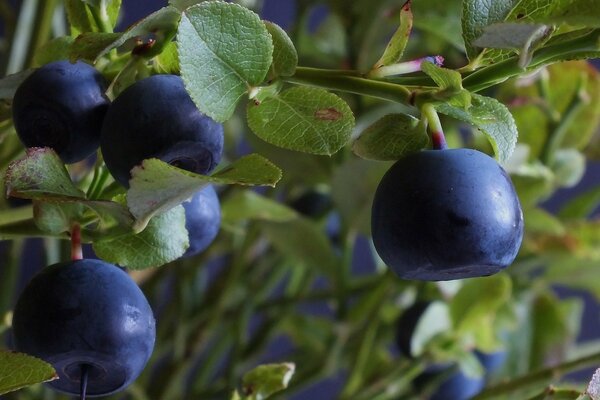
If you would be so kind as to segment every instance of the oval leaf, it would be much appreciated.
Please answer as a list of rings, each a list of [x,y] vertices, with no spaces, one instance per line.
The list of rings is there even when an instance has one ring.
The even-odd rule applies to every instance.
[[[264,21],[266,27],[272,37],[274,49],[273,50],[273,59],[270,76],[272,78],[280,76],[290,76],[294,74],[298,63],[298,55],[293,43],[284,30],[276,24],[268,21]]]
[[[466,110],[444,103],[436,104],[436,110],[443,114],[468,123],[476,127],[484,133],[488,138],[499,161],[504,162],[510,157],[516,145],[518,133],[515,121],[508,109],[500,102],[492,98],[472,93],[471,96],[471,106]]]
[[[185,11],[182,17],[177,36],[181,74],[187,89],[199,110],[220,122],[224,122],[232,115],[239,100],[252,87],[262,83],[272,62],[273,46],[270,34],[258,15],[249,10],[238,5],[217,1],[211,1],[192,6]]]
[[[50,381],[58,378],[54,369],[51,365],[37,358],[21,353],[6,351],[0,351],[0,395],[26,387],[35,384]]]
[[[178,206],[151,219],[144,230],[137,234],[132,233],[119,236],[111,240],[102,240],[94,242],[93,249],[98,256],[109,262],[132,269],[142,269],[161,266],[182,256],[189,245],[188,232],[185,227],[185,212],[182,206]]]
[[[143,229],[152,216],[165,211],[184,201],[209,183],[251,185],[265,185],[274,186],[281,178],[281,170],[263,157],[255,154],[251,154],[240,159],[211,176],[200,175],[174,167],[157,159],[147,159],[139,166],[132,170],[132,177],[127,195],[127,204],[136,221],[134,228],[137,232]]]
[[[249,126],[257,136],[269,143],[284,148],[313,154],[332,155],[342,148],[349,141],[354,125],[354,115],[346,102],[337,96],[322,89],[306,87],[296,87],[283,92],[278,96],[269,98],[261,102],[255,102],[249,103],[247,113]]]
[[[354,153],[363,158],[368,159],[386,161],[392,161],[397,160],[411,153],[421,150],[427,145],[429,140],[424,125],[419,125],[419,120],[409,115],[403,114],[389,114],[377,121],[362,132],[358,138],[354,141],[352,149]]]
[[[56,198],[61,199],[70,198],[81,199],[85,198],[85,194],[74,185],[62,161],[52,149],[48,148],[29,148],[26,153],[26,157],[10,164],[7,170],[5,178],[5,184],[7,195],[33,199]]]
[[[243,386],[246,400],[261,400],[269,398],[273,394],[285,389],[288,385],[295,371],[295,364],[291,363],[283,363],[279,364],[267,364],[258,366],[244,375],[243,380]]]

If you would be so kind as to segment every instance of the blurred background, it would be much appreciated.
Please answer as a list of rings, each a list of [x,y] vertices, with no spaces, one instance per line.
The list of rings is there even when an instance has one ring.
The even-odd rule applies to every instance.
[[[344,394],[353,371],[352,364],[361,343],[358,331],[368,329],[361,316],[348,311],[355,306],[370,309],[364,301],[365,292],[376,286],[384,268],[374,252],[367,231],[347,229],[355,222],[350,216],[369,202],[368,193],[376,183],[357,189],[356,196],[367,196],[357,205],[347,198],[354,187],[348,176],[377,182],[386,167],[365,167],[346,153],[327,159],[276,150],[250,136],[240,112],[226,126],[229,160],[254,150],[265,155],[289,173],[279,189],[258,192],[279,200],[303,215],[323,231],[335,253],[347,259],[351,276],[358,278],[355,293],[348,296],[343,306],[331,299],[332,278],[305,266],[306,260],[290,262],[281,255],[290,244],[284,243],[260,259],[250,257],[244,268],[252,268],[254,272],[242,271],[230,272],[240,249],[230,249],[241,228],[258,237],[265,228],[269,239],[286,232],[279,227],[229,220],[215,245],[203,255],[155,270],[133,273],[152,303],[159,323],[159,343],[148,368],[129,392],[113,398],[152,399],[220,399],[234,388],[241,372],[261,363],[293,361],[302,366],[297,378],[300,384],[283,397],[294,400],[352,398]],[[335,68],[363,68],[381,48],[357,47],[347,22],[336,17],[326,2],[283,0],[239,0],[240,4],[258,11],[262,18],[276,23],[288,31],[299,51],[301,65]],[[551,313],[562,312],[546,329],[564,329],[553,339],[538,345],[540,354],[511,371],[510,361],[495,380],[564,360],[571,341],[592,348],[600,348],[600,309],[597,292],[582,289],[580,285],[548,280]],[[67,35],[61,1],[56,0],[0,0],[0,67],[8,74],[34,64],[30,47],[13,41],[7,32],[13,32],[26,42],[51,38],[26,37],[33,24],[48,23],[50,37]],[[61,258],[65,251],[63,242],[43,238],[0,242],[0,318],[9,312],[22,288],[39,269]],[[589,152],[584,164],[562,183],[534,194],[531,201],[555,216],[581,194],[596,193],[600,179],[600,163]],[[394,320],[419,296],[430,296],[432,290],[410,283],[399,283],[395,295],[390,294],[382,324],[391,329],[380,335],[381,346],[373,349],[373,357],[392,365],[398,356],[394,344]],[[450,67],[464,66],[465,60],[455,36],[456,21],[445,21],[453,25],[444,39],[438,32],[448,27],[431,27],[422,19],[415,31],[417,38],[407,52],[414,57],[443,53]],[[165,6],[167,1],[147,0],[143,1],[123,0],[122,14],[115,31],[122,31],[149,14]],[[377,36],[389,37],[394,29],[399,2],[388,2],[379,24],[362,29],[358,34],[385,45]],[[529,275],[517,272],[512,277],[516,293],[526,293],[525,285],[535,282],[543,261],[524,257],[507,273],[511,274],[522,265]],[[367,117],[357,120],[362,128],[379,116],[403,107],[376,104],[349,96],[355,110]],[[58,395],[38,387],[3,397],[7,399],[59,399]],[[218,313],[230,313],[249,296],[261,299],[230,321]],[[57,8],[51,21],[39,21],[40,16],[19,11],[39,10],[43,6]],[[459,145],[466,127],[459,125],[449,130],[450,142]],[[593,368],[570,375],[569,380],[583,382],[591,376]],[[554,295],[574,302],[573,308],[554,308]],[[493,90],[490,95],[506,99],[511,97],[507,86]],[[10,329],[0,330],[6,347],[11,348]],[[470,136],[464,145],[486,148],[485,144]],[[239,189],[219,188],[223,201]],[[530,328],[517,322],[508,336]],[[598,215],[598,206],[586,217],[593,221]],[[533,181],[525,181],[516,188],[525,190]],[[440,292],[456,290],[449,285],[441,287]],[[259,240],[258,252],[269,245]],[[220,296],[225,290],[231,298],[224,299]],[[87,246],[85,256],[95,256]],[[515,349],[513,357],[525,357]],[[364,21],[356,19],[358,31]],[[347,327],[354,322],[356,331]]]

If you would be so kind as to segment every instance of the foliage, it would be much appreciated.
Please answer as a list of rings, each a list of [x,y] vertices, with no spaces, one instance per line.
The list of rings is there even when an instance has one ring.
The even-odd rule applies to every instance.
[[[575,342],[582,321],[581,300],[560,300],[552,289],[557,285],[586,290],[600,299],[598,272],[600,229],[593,213],[600,201],[600,185],[566,203],[556,216],[542,207],[557,190],[577,184],[587,163],[600,155],[600,75],[585,59],[600,57],[600,12],[595,0],[522,1],[398,0],[296,0],[297,15],[288,31],[259,17],[261,1],[175,0],[121,32],[115,32],[120,0],[24,2],[20,13],[33,12],[37,23],[22,26],[9,2],[0,0],[0,17],[4,18],[5,38],[0,44],[0,175],[8,197],[34,200],[15,209],[3,198],[0,202],[0,316],[8,315],[0,325],[0,336],[10,337],[10,312],[21,280],[43,265],[23,265],[24,245],[41,236],[48,264],[63,258],[70,228],[80,224],[83,238],[101,258],[128,267],[149,298],[157,317],[157,347],[146,371],[126,392],[131,399],[241,399],[290,398],[316,382],[331,378],[341,386],[334,396],[343,400],[417,398],[420,388],[410,383],[430,365],[452,362],[470,376],[484,372],[471,350],[507,352],[507,362],[477,398],[598,399],[598,379],[566,385],[560,376],[600,362],[599,343],[582,345]],[[392,276],[370,246],[369,212],[374,191],[390,161],[431,146],[430,134],[437,126],[438,112],[450,147],[474,147],[497,158],[511,175],[524,209],[526,237],[514,265],[495,277],[438,283],[404,281]],[[10,108],[15,89],[36,66],[58,59],[87,60],[111,82],[107,94],[112,99],[137,80],[156,73],[180,73],[197,108],[226,126],[225,166],[210,176],[195,175],[152,158],[136,169],[128,191],[116,184],[101,161],[64,166],[51,149],[23,149],[14,132]],[[208,183],[217,184],[223,211],[222,229],[216,242],[204,253],[189,259],[179,259],[189,244],[180,203]],[[0,352],[0,393],[53,378],[50,368],[22,355]],[[397,318],[415,301],[432,301],[435,306],[413,336],[416,359],[399,358],[392,349]],[[293,210],[294,200],[314,190],[331,199],[325,213],[310,216]],[[37,385],[7,395],[7,399],[62,398]],[[68,34],[55,36],[51,21],[59,3],[65,6]],[[32,374],[16,374],[7,382],[1,370],[18,370],[15,363]],[[285,341],[290,351],[272,356],[273,345]],[[436,65],[436,56],[444,56],[445,65]]]

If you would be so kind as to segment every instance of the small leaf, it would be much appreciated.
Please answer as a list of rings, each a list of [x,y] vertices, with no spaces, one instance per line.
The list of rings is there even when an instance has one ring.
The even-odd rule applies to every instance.
[[[386,161],[392,161],[397,160],[411,153],[421,150],[427,145],[429,140],[424,125],[420,124],[418,119],[406,114],[390,114],[385,116],[364,130],[354,142],[352,148],[353,152],[359,156],[366,159]]]
[[[293,210],[282,204],[249,190],[241,190],[229,197],[221,204],[222,222],[230,224],[245,220],[262,220],[280,222],[284,222],[298,217],[298,214]]]
[[[53,367],[49,364],[37,358],[21,353],[0,350],[0,395],[26,387],[31,385],[54,380],[58,377]]]
[[[136,234],[132,233],[119,236],[113,239],[101,240],[94,242],[93,249],[98,256],[109,262],[132,269],[143,269],[151,267],[158,267],[181,257],[189,246],[188,233],[185,227],[185,212],[182,206],[177,206],[165,212],[152,218],[142,232]]]
[[[20,197],[34,199],[47,199],[51,198],[62,199],[85,199],[85,194],[74,185],[63,163],[53,150],[49,148],[28,148],[24,159],[18,160],[10,164],[7,170],[5,178],[5,185],[8,196]]]
[[[29,75],[35,71],[34,69],[28,69],[14,74],[8,75],[0,80],[0,99],[12,100],[17,89],[20,85]]]
[[[274,186],[281,178],[281,170],[260,155],[251,154],[240,159],[211,176],[204,176],[174,167],[157,159],[148,159],[143,161],[142,165],[132,169],[132,177],[127,195],[127,204],[136,221],[135,230],[142,230],[152,216],[165,211],[186,200],[203,187],[210,183],[225,184],[256,185],[265,185]]]
[[[295,87],[282,92],[279,96],[268,98],[260,103],[250,102],[247,109],[248,123],[255,134],[267,142],[283,148],[314,154],[331,155],[337,152],[349,141],[354,125],[354,115],[346,102],[337,96],[322,89],[306,87]]]
[[[400,10],[399,26],[387,45],[383,55],[381,57],[374,65],[373,69],[375,69],[399,62],[401,59],[409,39],[413,24],[413,15],[411,9],[411,0],[407,0]]]
[[[569,188],[574,186],[579,183],[583,176],[586,168],[586,160],[584,155],[575,149],[560,149],[555,153],[550,167],[554,174],[556,184],[561,187],[565,187]]]
[[[295,371],[295,364],[291,363],[283,363],[279,364],[271,364],[261,365],[252,370],[244,375],[243,380],[243,392],[248,400],[261,400],[269,398],[270,396],[287,388],[288,385]]]
[[[514,150],[518,135],[516,124],[512,116],[506,107],[498,101],[492,98],[483,96],[476,94],[472,94],[472,105],[466,110],[443,103],[435,105],[437,111],[462,121],[469,123],[482,131],[488,138],[493,148],[497,158],[501,162],[508,160]]]
[[[271,67],[270,77],[272,78],[282,76],[290,76],[294,74],[298,63],[298,55],[293,43],[284,30],[276,24],[268,21],[264,21],[265,25],[271,36],[273,41],[273,61]]]
[[[238,5],[219,1],[209,1],[187,8],[182,17],[177,35],[181,74],[187,89],[199,110],[221,123],[231,117],[239,100],[253,87],[263,82],[272,63],[273,45],[270,35],[265,25],[255,13]]]
[[[72,44],[68,52],[68,56],[71,61],[82,60],[94,62],[104,53],[106,49],[112,46],[122,35],[122,33],[87,32],[79,35]]]
[[[533,51],[536,49],[538,44],[548,37],[553,30],[550,26],[539,24],[507,23],[499,23],[490,25],[484,28],[482,35],[473,42],[475,46],[483,48],[511,49],[518,50],[519,56],[519,67],[526,68],[531,61]]]
[[[438,94],[442,100],[453,106],[465,109],[471,105],[471,94],[462,87],[462,76],[456,71],[440,67],[429,61],[425,61],[421,63],[421,68],[426,74],[430,76],[439,87],[440,91]]]

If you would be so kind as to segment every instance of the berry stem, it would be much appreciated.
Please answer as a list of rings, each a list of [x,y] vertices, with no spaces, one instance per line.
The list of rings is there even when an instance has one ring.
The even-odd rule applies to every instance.
[[[81,228],[79,224],[74,224],[71,229],[71,260],[79,260],[83,259],[82,249],[81,242]]]
[[[87,387],[88,383],[89,371],[89,365],[87,364],[82,364],[81,367],[80,391],[80,400],[85,400],[86,398]]]
[[[430,132],[432,141],[432,148],[436,150],[442,150],[448,148],[442,126],[438,115],[433,105],[429,103],[427,103],[422,106],[421,110],[422,118],[426,119],[428,123],[428,131]]]

